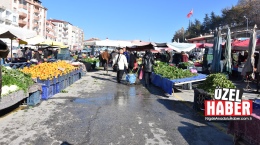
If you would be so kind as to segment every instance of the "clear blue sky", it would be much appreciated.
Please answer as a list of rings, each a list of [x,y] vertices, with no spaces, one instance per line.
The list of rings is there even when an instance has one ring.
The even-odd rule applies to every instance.
[[[186,16],[192,8],[194,13],[190,20],[198,19],[202,21],[206,13],[209,13],[213,11],[217,14],[221,14],[221,9],[235,5],[236,5],[238,0],[159,0],[87,0],[42,0],[42,4],[48,9],[47,18],[59,19],[67,21],[83,29],[85,35],[85,39],[96,37],[100,39],[105,39],[107,38],[115,40],[130,40],[139,39],[145,41],[149,41],[149,37],[152,42],[170,42],[175,32],[182,27],[187,28],[189,23],[189,19]]]

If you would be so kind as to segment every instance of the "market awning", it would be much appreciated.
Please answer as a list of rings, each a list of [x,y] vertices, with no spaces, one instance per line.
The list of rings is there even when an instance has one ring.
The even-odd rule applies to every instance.
[[[132,45],[131,47],[127,47],[127,50],[132,51],[144,51],[148,49],[152,50],[153,48],[154,50],[154,44],[150,42],[147,42],[139,40],[133,40],[135,41],[131,41]]]
[[[250,39],[246,39],[248,40],[240,40],[242,41],[237,40],[232,42],[232,50],[242,50],[240,51],[248,50],[249,49],[249,45]],[[260,38],[258,38],[256,42],[256,50],[260,50]]]
[[[167,46],[177,52],[182,52],[182,51],[186,52],[190,51],[195,48],[196,48],[196,44],[194,43],[178,43],[174,42],[172,43],[167,43]]]
[[[45,40],[46,39],[42,36],[38,35],[37,36],[27,39],[23,40],[19,39],[19,44],[32,45],[38,44],[44,42]]]
[[[173,49],[168,47],[155,47],[155,50],[160,51],[158,52],[165,51],[173,51]]]
[[[14,39],[18,38],[23,40],[34,37],[38,34],[34,31],[25,29],[17,27],[5,25],[0,24],[0,38],[5,38]]]
[[[65,45],[61,42],[58,42],[50,40],[45,40],[44,42],[40,43],[37,44],[42,45],[56,46],[63,46]]]

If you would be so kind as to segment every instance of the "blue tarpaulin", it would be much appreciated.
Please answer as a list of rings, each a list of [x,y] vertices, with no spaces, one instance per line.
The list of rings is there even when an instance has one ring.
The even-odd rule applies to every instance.
[[[185,78],[179,79],[169,80],[171,79],[164,78],[161,76],[157,74],[153,73],[152,73],[151,77],[152,81],[152,83],[156,86],[161,88],[167,93],[171,95],[172,93],[172,89],[176,83],[181,83],[186,82],[199,80],[206,79],[207,75],[202,74],[198,74],[197,76]]]

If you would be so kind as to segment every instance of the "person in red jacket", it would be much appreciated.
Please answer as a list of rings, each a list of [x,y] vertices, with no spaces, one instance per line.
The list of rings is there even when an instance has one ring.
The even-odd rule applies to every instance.
[[[182,62],[188,62],[189,60],[189,59],[188,55],[184,52],[183,51],[181,52],[182,56]]]

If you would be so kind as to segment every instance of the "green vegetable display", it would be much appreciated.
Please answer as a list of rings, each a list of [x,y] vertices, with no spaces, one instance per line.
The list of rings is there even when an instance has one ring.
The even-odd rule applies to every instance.
[[[24,90],[26,92],[29,87],[30,86],[34,84],[33,80],[32,80],[30,75],[25,74],[18,70],[14,69],[7,69],[6,67],[2,66],[2,86],[9,86],[14,85],[18,86],[20,90]]]
[[[179,68],[184,69],[188,69],[186,68],[191,66],[192,65],[188,62],[183,62],[179,64],[178,67]]]
[[[99,59],[95,58],[83,58],[82,61],[89,62],[90,63],[99,62]]]
[[[188,70],[186,70],[180,69],[174,66],[169,66],[168,64],[160,62],[155,63],[157,64],[154,68],[154,72],[157,74],[161,75],[163,77],[170,79],[177,79],[191,77],[198,75],[196,73],[192,73]]]
[[[215,91],[216,87],[227,88],[235,88],[235,85],[229,80],[227,78],[225,74],[217,73],[215,74],[210,74],[202,84],[198,85],[198,88],[201,89],[202,89],[208,93],[212,95],[214,94],[214,89]]]

